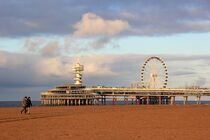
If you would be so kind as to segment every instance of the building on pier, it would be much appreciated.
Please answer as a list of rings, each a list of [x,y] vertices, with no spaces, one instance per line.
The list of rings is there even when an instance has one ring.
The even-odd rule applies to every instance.
[[[83,84],[82,86],[82,71],[84,70],[84,66],[77,63],[74,67],[74,75],[75,75],[74,79],[75,83],[74,84],[70,84],[62,85],[56,87],[50,90],[41,93],[41,104],[44,105],[57,105],[55,106],[63,105],[67,105],[65,106],[72,105],[90,105],[97,104],[99,101],[100,95],[98,95],[90,91],[86,90],[86,88]]]
[[[44,105],[67,105],[65,106],[72,105],[90,105],[95,104],[97,103],[100,96],[94,93],[89,92],[85,90],[85,86],[72,84],[66,84],[68,85],[63,85],[55,87],[55,88],[42,93],[41,94],[41,104]]]

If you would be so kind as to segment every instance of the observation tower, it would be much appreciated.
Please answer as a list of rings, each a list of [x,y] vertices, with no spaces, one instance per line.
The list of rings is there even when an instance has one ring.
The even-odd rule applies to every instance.
[[[82,85],[82,71],[84,71],[84,66],[79,63],[76,63],[74,66],[73,71],[74,69],[74,77],[75,75],[74,79],[75,83],[73,84],[78,85]]]

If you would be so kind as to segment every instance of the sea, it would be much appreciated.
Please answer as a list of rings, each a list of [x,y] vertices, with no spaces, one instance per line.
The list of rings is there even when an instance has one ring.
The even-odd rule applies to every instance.
[[[21,107],[21,101],[0,101],[0,108],[6,107],[7,108],[12,108]],[[41,101],[32,101],[32,105],[38,107],[36,106],[41,106]],[[115,102],[115,105],[126,105],[126,102],[124,101],[119,101]],[[201,105],[202,104],[210,105],[210,101],[201,101]],[[192,105],[198,103],[195,101],[188,101],[187,104],[191,104]],[[176,101],[177,106],[178,105],[182,105],[183,103],[183,101]],[[130,101],[129,100],[128,105],[134,105],[137,103]],[[112,105],[112,101],[106,101],[106,105]],[[102,105],[101,101],[100,103],[99,101],[99,105]]]

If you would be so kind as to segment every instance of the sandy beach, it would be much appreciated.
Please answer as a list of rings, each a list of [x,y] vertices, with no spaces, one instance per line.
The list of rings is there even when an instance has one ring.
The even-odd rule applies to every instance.
[[[164,140],[162,139],[171,140],[210,140],[210,105],[178,105],[172,106],[168,105],[164,106],[152,106],[118,105],[111,106],[83,106],[61,107],[35,107],[31,108],[31,115],[20,114],[21,108],[0,108],[0,140],[24,140],[65,140],[69,139],[76,140],[82,140],[86,139],[95,140],[128,140],[133,139]]]

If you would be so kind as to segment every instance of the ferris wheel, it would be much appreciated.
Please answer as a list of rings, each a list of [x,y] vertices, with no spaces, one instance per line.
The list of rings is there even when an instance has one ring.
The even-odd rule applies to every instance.
[[[144,88],[156,88],[154,89],[161,88],[166,88],[168,80],[168,71],[165,62],[160,58],[156,56],[155,56],[147,59],[144,63],[141,69],[141,86]]]

